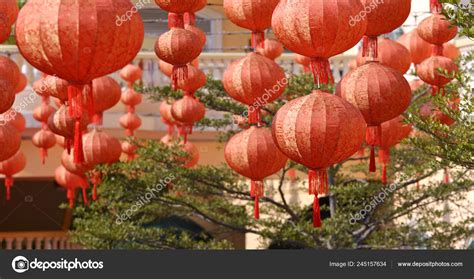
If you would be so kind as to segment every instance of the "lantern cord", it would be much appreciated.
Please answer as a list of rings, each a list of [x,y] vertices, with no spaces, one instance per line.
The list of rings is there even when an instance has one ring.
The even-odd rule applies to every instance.
[[[259,202],[259,197],[255,197],[254,200],[254,217],[257,221],[260,217]]]
[[[383,184],[387,184],[387,165],[385,164],[383,164],[382,169],[382,182]]]
[[[252,48],[255,50],[259,47],[265,48],[264,47],[264,45],[265,35],[263,31],[253,31],[251,37],[252,44]]]
[[[41,149],[40,147],[40,155],[41,161],[43,165],[45,164],[45,160],[46,160],[48,154],[48,150],[47,149],[42,147]]]
[[[83,147],[82,139],[82,135],[81,122],[79,118],[75,120],[75,124],[74,143],[74,163],[75,163],[79,164],[84,162]]]
[[[445,168],[444,171],[444,182],[445,184],[449,184],[450,182],[450,177],[449,172],[447,168]]]
[[[308,190],[310,195],[318,195],[316,194],[327,195],[329,192],[329,186],[327,173],[327,169],[318,169],[314,170],[309,170],[308,173],[308,184],[309,188]]]
[[[93,171],[91,179],[91,181],[93,185],[93,195],[92,197],[93,201],[97,200],[97,187],[102,181],[102,176],[100,172],[98,171]]]
[[[71,139],[69,138],[65,138],[64,140],[65,148],[67,151],[68,155],[72,154],[71,153]]]
[[[70,208],[74,208],[75,192],[76,191],[72,189],[68,189],[67,192],[67,197],[69,201],[69,206]]]
[[[131,113],[135,113],[135,106],[128,105],[127,108],[127,112]]]
[[[257,106],[251,105],[252,106],[248,106],[248,118],[249,124],[261,124],[261,108]]]
[[[441,13],[442,9],[442,6],[440,2],[438,1],[440,0],[430,0],[430,11],[433,13]]]
[[[172,86],[173,90],[177,90],[178,86],[178,81],[182,81],[188,78],[188,67],[185,63],[184,65],[175,65],[173,66],[172,79]]]
[[[184,28],[184,21],[183,14],[169,13],[168,16],[168,27],[169,29],[174,28]]]
[[[313,227],[318,228],[319,228],[322,226],[321,221],[320,210],[319,199],[317,194],[316,193],[314,197],[313,208]]]
[[[370,156],[369,171],[372,172],[376,172],[375,154],[375,146],[373,145],[371,145],[370,150]]]
[[[5,180],[6,194],[6,199],[8,202],[11,198],[11,188],[13,185],[13,177],[9,176],[6,176]]]
[[[130,137],[134,135],[134,131],[131,129],[126,129],[125,132],[126,136]]]
[[[377,59],[378,57],[378,40],[377,36],[369,36],[365,35],[363,38],[363,42],[362,53],[363,57],[368,58],[369,61],[373,61]]]
[[[322,85],[332,84],[334,83],[334,79],[330,67],[329,60],[326,58],[312,58],[310,63],[311,69],[314,79],[314,81],[318,88],[321,88]]]

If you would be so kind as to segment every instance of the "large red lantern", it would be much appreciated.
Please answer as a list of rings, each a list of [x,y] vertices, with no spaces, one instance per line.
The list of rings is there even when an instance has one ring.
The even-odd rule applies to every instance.
[[[351,26],[351,20],[355,15],[364,10],[364,7],[359,0],[335,0],[331,1],[321,0],[281,0],[277,6],[273,14],[272,21],[273,30],[278,40],[288,49],[299,54],[312,58],[311,64],[315,80],[317,84],[327,84],[332,78],[332,73],[329,66],[328,58],[341,53],[351,48],[359,42],[366,30],[367,26],[367,22],[366,18],[362,18],[357,24]]]
[[[273,137],[277,146],[288,158],[309,168],[309,193],[315,195],[314,206],[314,225],[318,228],[321,224],[319,214],[319,207],[318,194],[324,195],[328,193],[327,168],[350,157],[363,145],[366,125],[362,114],[353,106],[339,97],[322,91],[314,91],[312,94],[292,100],[283,106],[277,113],[273,121]]]
[[[223,80],[223,84],[226,91],[230,96],[236,100],[249,106],[249,123],[255,123],[259,122],[259,114],[261,107],[279,98],[285,89],[287,80],[283,69],[270,59],[256,53],[251,53],[231,63],[224,73]]]
[[[386,0],[382,1],[364,0],[360,0],[364,7],[364,13],[367,18],[368,24],[364,39],[363,52],[363,57],[368,57],[377,58],[377,36],[384,34],[389,33],[402,25],[409,16],[411,8],[411,0]],[[362,11],[360,11],[358,15],[354,19],[354,24],[357,24],[358,18],[362,17]]]
[[[457,35],[458,29],[457,27],[449,22],[444,15],[440,14],[434,14],[429,17],[425,19],[418,25],[417,30],[419,36],[424,40],[432,44],[440,46],[447,42],[451,40]]]
[[[0,174],[6,175],[5,176],[6,198],[7,201],[10,200],[11,194],[10,190],[13,185],[13,175],[14,175],[20,172],[25,168],[26,164],[26,158],[23,153],[19,151],[12,157],[4,161],[0,162]]]
[[[381,64],[399,71],[403,74],[407,72],[410,67],[411,63],[411,57],[410,53],[406,47],[401,44],[394,41],[390,39],[384,38],[378,38],[378,60]],[[357,61],[357,65],[360,66],[364,64],[368,61],[368,58],[363,56],[362,51],[358,53]]]
[[[416,65],[420,63],[426,59],[431,56],[432,50],[432,46],[418,35],[418,31],[415,29],[401,36],[398,40],[398,42],[405,46],[409,50],[411,57],[412,62]]]
[[[20,148],[21,142],[21,136],[20,132],[15,129],[12,125],[0,125],[0,161],[6,160],[16,154]]]
[[[45,129],[41,129],[33,135],[32,139],[32,143],[38,148],[40,149],[40,156],[42,164],[45,164],[45,160],[47,156],[48,152],[48,149],[53,148],[56,144],[56,139],[55,134],[48,129],[47,128]]]
[[[94,79],[92,85],[93,90],[94,108],[95,115],[94,116],[94,123],[98,124],[102,124],[103,112],[115,106],[121,99],[121,89],[119,84],[111,77],[106,76],[100,78]]]
[[[275,8],[279,2],[279,0],[224,0],[223,3],[224,11],[227,17],[235,24],[241,27],[252,31],[252,47],[257,48],[264,39],[264,33],[263,31],[271,26],[272,15]]]
[[[250,179],[251,179],[251,196],[255,199],[254,214],[255,218],[259,219],[259,200],[264,194],[264,185],[263,181],[266,177],[274,174],[284,167],[288,159],[277,147],[273,140],[271,132],[269,129],[252,126],[252,127],[237,134],[230,139],[226,145],[225,150],[225,159],[229,166],[238,173]]]
[[[408,108],[411,100],[411,89],[403,74],[398,71],[375,62],[370,62],[357,68],[346,75],[341,82],[341,97],[356,107],[362,114],[368,126],[367,133],[367,143],[371,145],[370,168],[370,172],[375,172],[375,159],[374,146],[380,146],[381,129],[380,125],[385,122],[398,116]]]

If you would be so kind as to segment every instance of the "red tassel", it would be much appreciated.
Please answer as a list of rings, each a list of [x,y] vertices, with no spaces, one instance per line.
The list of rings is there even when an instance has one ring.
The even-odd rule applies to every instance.
[[[94,202],[95,201],[97,200],[97,187],[102,181],[101,173],[97,171],[93,171],[91,179],[91,181],[93,185],[93,194],[92,198]]]
[[[315,195],[313,205],[313,227],[318,228],[319,228],[322,226],[321,221],[320,210],[319,199],[317,195]]]
[[[370,152],[370,156],[369,171],[372,172],[376,172],[375,154],[375,148],[372,144]]]
[[[363,47],[362,49],[363,57],[368,58],[368,61],[373,61],[377,59],[378,57],[378,38],[373,36],[364,36],[363,39]]]
[[[445,168],[444,171],[444,182],[445,184],[449,184],[450,183],[450,179],[449,172],[447,168]]]
[[[48,150],[45,148],[40,148],[40,156],[42,164],[44,165],[45,163],[46,158],[48,154]]]
[[[186,65],[175,65],[173,66],[172,81],[172,86],[173,90],[177,90],[177,85],[178,81],[180,81],[184,80],[188,78],[188,66]]]
[[[76,119],[75,125],[74,152],[74,163],[78,163],[79,164],[84,162],[83,148],[82,137],[82,133],[80,119]]]
[[[255,197],[254,202],[254,217],[257,221],[260,217],[259,202],[259,197]]]
[[[430,0],[430,11],[433,13],[441,13],[442,11],[442,6],[439,1],[440,0]]]
[[[314,81],[318,87],[318,89],[321,85],[328,84],[333,84],[334,80],[332,72],[330,68],[330,64],[328,59],[326,58],[312,58],[311,60],[311,64],[310,64],[312,72],[314,79]]]
[[[71,189],[68,189],[67,192],[67,197],[69,201],[69,206],[70,208],[74,208],[75,198],[75,190]]]
[[[13,185],[13,178],[11,176],[7,176],[5,179],[6,195],[6,199],[8,202],[11,198],[11,188]]]
[[[86,205],[90,204],[89,203],[87,196],[86,188],[82,187],[82,191],[83,203]]]
[[[260,124],[261,122],[261,108],[259,107],[253,106],[249,106],[248,109],[248,118],[249,124]]]
[[[318,195],[316,194],[327,195],[329,192],[329,186],[328,181],[327,170],[325,169],[319,169],[317,170],[309,170],[308,173],[308,182],[309,188],[308,190],[310,195]]]
[[[387,184],[387,166],[384,164],[383,163],[382,170],[382,182],[383,184]]]
[[[382,131],[380,124],[379,126],[371,126],[367,128],[366,133],[366,141],[368,145],[380,146],[381,145]]]

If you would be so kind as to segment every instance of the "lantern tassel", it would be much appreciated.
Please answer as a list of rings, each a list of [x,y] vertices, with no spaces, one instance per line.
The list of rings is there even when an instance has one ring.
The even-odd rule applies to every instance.
[[[449,184],[450,182],[450,177],[449,172],[447,168],[445,168],[444,171],[444,182],[445,184]]]
[[[82,187],[82,191],[83,203],[86,205],[90,204],[89,203],[87,196],[86,188],[84,187]]]
[[[387,184],[387,165],[385,164],[383,164],[382,169],[382,182],[383,184]]]
[[[173,90],[177,90],[178,81],[182,81],[188,78],[188,66],[186,65],[175,65],[173,66],[172,79],[172,86]]]
[[[375,155],[375,146],[371,145],[370,155],[369,172],[376,172],[376,168]]]
[[[329,186],[328,182],[327,169],[319,169],[315,170],[309,170],[308,173],[308,183],[309,187],[308,191],[310,195],[316,195],[318,194],[325,195],[329,194]]]
[[[6,200],[9,201],[10,201],[11,197],[11,187],[13,186],[14,180],[13,182],[13,177],[9,176],[6,176],[5,180],[6,196]]]
[[[259,197],[255,197],[254,200],[254,217],[257,221],[260,217],[259,202]]]
[[[69,189],[67,191],[67,197],[69,201],[69,206],[70,208],[74,208],[75,194],[75,190]]]
[[[314,78],[314,81],[319,89],[322,85],[331,83],[332,85],[334,82],[334,80],[332,72],[330,68],[329,60],[326,58],[312,58],[311,61],[311,65],[310,63],[312,73]]]
[[[318,195],[317,194],[314,196],[313,209],[313,227],[318,228],[319,228],[323,225],[321,223],[320,208]]]
[[[260,124],[261,122],[261,108],[257,106],[249,106],[248,109],[248,118],[249,124]]]
[[[82,133],[80,119],[76,119],[75,126],[75,132],[74,137],[75,135],[74,142],[74,163],[75,163],[79,164],[84,162],[83,148],[82,139]]]
[[[45,148],[40,148],[40,156],[42,164],[44,165],[48,154],[48,150]]]
[[[368,61],[373,61],[377,59],[378,57],[378,40],[377,36],[364,36],[363,39],[363,46],[362,51],[363,57],[368,58],[369,58]]]

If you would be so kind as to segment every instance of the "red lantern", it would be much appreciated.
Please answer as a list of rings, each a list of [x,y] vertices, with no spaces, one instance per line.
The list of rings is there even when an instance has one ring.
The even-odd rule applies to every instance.
[[[130,89],[127,89],[122,93],[121,100],[124,104],[130,107],[134,107],[138,105],[142,102],[142,95],[129,88]]]
[[[271,26],[272,19],[272,15],[280,0],[224,0],[223,3],[224,11],[227,17],[235,24],[241,27],[252,31],[252,47],[257,48],[264,39],[264,33],[263,31]]]
[[[155,52],[158,57],[168,63],[173,65],[173,71],[172,78],[173,86],[175,89],[178,81],[187,78],[187,64],[194,60],[200,55],[202,48],[201,44],[195,44],[199,41],[199,37],[189,30],[183,29],[184,25],[181,17],[176,27],[172,27],[169,31],[161,35],[155,43]]]
[[[10,190],[13,185],[13,175],[14,175],[20,172],[25,168],[26,164],[26,158],[23,153],[19,151],[12,157],[4,161],[0,162],[0,174],[6,175],[5,176],[6,198],[7,201],[9,201],[11,196],[11,194]]]
[[[195,166],[199,162],[200,156],[198,148],[193,144],[191,142],[187,142],[185,143],[180,143],[180,145],[182,149],[187,155],[187,157],[181,159],[184,163],[184,167],[187,168],[191,168]]]
[[[332,1],[318,0],[281,0],[273,13],[272,24],[273,30],[277,38],[287,49],[305,56],[313,58],[311,64],[315,79],[316,84],[327,84],[332,78],[332,73],[329,66],[328,58],[336,55],[348,50],[358,43],[366,31],[367,25],[366,17],[362,19],[355,26],[351,25],[351,18],[365,8],[359,0],[336,0]]]
[[[331,166],[348,158],[358,151],[364,141],[364,132],[366,125],[360,112],[353,106],[339,97],[322,91],[315,91],[311,94],[292,100],[283,106],[277,113],[273,121],[273,137],[277,146],[288,158],[309,168],[309,193],[315,195],[314,206],[314,225],[319,228],[320,224],[318,194],[328,194],[328,185],[326,169]]]
[[[59,99],[63,103],[68,102],[68,90],[69,82],[66,81],[55,76],[46,76],[37,81],[33,84],[33,88],[36,93],[41,96],[48,96]]]
[[[438,90],[443,91],[443,87],[447,84],[454,78],[454,74],[458,71],[457,65],[449,58],[441,56],[432,56],[418,65],[416,69],[418,75],[420,79],[429,84],[435,87],[434,89]],[[446,76],[438,70],[441,69],[448,72],[450,76]]]
[[[412,129],[411,125],[407,125],[403,123],[403,117],[400,116],[393,119],[383,123],[381,125],[382,132],[381,143],[378,155],[379,161],[382,165],[382,183],[385,184],[387,183],[387,167],[390,162],[390,148],[398,144],[398,143],[409,135]]]
[[[15,128],[18,132],[22,133],[26,128],[26,122],[25,118],[21,113],[11,109],[0,115],[0,125],[6,125],[4,124],[10,125]]]
[[[7,22],[8,26],[12,26],[15,22],[17,18],[19,10],[17,0],[3,0],[1,1],[0,2],[0,14],[4,15],[6,19],[6,24]]]
[[[205,115],[205,106],[195,97],[191,95],[185,94],[182,99],[178,100],[172,105],[171,112],[173,118],[180,123],[180,134],[185,136],[185,143],[187,140],[186,135],[192,133],[192,127],[194,123],[200,121]]]
[[[378,38],[378,55],[377,59],[381,64],[399,71],[403,74],[407,72],[410,67],[411,63],[411,57],[410,53],[406,47],[401,44],[389,39],[385,38]],[[358,53],[357,61],[357,65],[360,66],[364,64],[368,61],[367,57],[362,56],[362,51]]]
[[[26,87],[28,83],[28,80],[25,74],[21,73],[19,77],[19,81],[16,85],[14,90],[16,94],[21,93]]]
[[[143,72],[141,68],[135,65],[129,64],[123,68],[120,72],[120,77],[124,80],[130,85],[133,85],[136,81],[141,79],[142,77]]]
[[[188,73],[187,78],[178,81],[177,86],[177,88],[181,89],[190,93],[193,93],[206,84],[206,76],[203,71],[194,66],[190,64],[189,66],[188,64]]]
[[[450,41],[457,35],[458,29],[455,25],[453,25],[448,21],[444,15],[440,14],[434,14],[420,22],[417,29],[418,35],[424,40],[432,44],[436,45],[441,46],[445,43]]]
[[[206,44],[207,39],[206,35],[200,28],[196,27],[195,19],[196,21],[196,19],[194,14],[186,13],[184,16],[184,28],[189,31],[193,32],[199,39],[201,50]]]
[[[363,57],[368,57],[377,58],[377,36],[384,34],[389,33],[402,25],[410,14],[411,6],[411,0],[386,0],[382,1],[364,0],[360,0],[364,7],[364,11],[368,21],[367,28],[364,39],[363,50]],[[358,17],[362,17],[362,13],[360,11],[357,16],[353,19],[353,23],[357,25]]]
[[[418,35],[418,31],[416,29],[412,31],[401,36],[398,41],[408,49],[411,55],[411,59],[414,64],[418,64],[422,62],[431,56],[432,50],[431,44],[428,43],[424,40]]]
[[[460,51],[454,44],[450,43],[445,43],[443,46],[443,56],[447,57],[453,60],[454,60],[458,59],[461,55],[461,53]]]
[[[356,107],[362,114],[368,126],[366,142],[371,145],[370,168],[370,172],[375,172],[375,159],[374,146],[380,146],[381,129],[380,125],[385,122],[398,116],[408,108],[411,100],[411,89],[408,83],[402,74],[398,71],[375,62],[370,62],[357,68],[346,75],[341,82],[341,97]]]
[[[169,125],[173,125],[175,124],[175,120],[172,115],[172,104],[168,104],[166,101],[162,101],[160,104],[159,112],[162,120],[165,124]]]
[[[19,132],[11,125],[0,125],[0,161],[6,160],[15,155],[20,148],[21,142],[21,136]]]
[[[284,167],[288,159],[277,147],[273,140],[270,129],[252,127],[237,134],[230,139],[226,145],[225,150],[225,158],[228,165],[239,174],[251,179],[251,196],[255,199],[254,214],[255,218],[259,219],[259,208],[258,206],[259,200],[264,194],[264,186],[263,181],[266,177],[274,174]]]
[[[49,117],[56,111],[53,107],[46,102],[42,102],[42,104],[38,107],[36,107],[33,111],[33,118],[39,122],[43,122],[44,123],[48,122]]]
[[[256,53],[249,53],[248,55],[231,63],[224,73],[223,80],[223,84],[226,91],[230,96],[236,100],[249,106],[249,119],[250,123],[256,123],[260,121],[259,113],[261,108],[267,104],[279,98],[285,89],[287,80],[283,69],[277,65],[274,61]]]
[[[133,136],[135,130],[136,130],[141,126],[142,122],[139,116],[134,113],[128,112],[128,113],[122,116],[119,121],[121,125],[125,130],[126,128],[126,135],[129,136]]]
[[[94,166],[83,163],[74,163],[74,157],[65,150],[64,150],[61,157],[61,162],[63,167],[68,171],[74,174],[78,175],[83,176],[89,171],[93,169],[93,167]]]
[[[156,4],[162,9],[172,13],[176,13],[181,14],[186,13],[184,12],[194,11],[200,7],[202,6],[202,0],[155,0]]]
[[[83,136],[84,162],[89,165],[93,165],[109,163],[113,163],[117,162],[120,158],[122,150],[121,147],[121,143],[115,138],[100,130],[95,129],[88,133]]]
[[[56,169],[55,174],[55,179],[58,184],[63,187],[67,189],[67,197],[70,204],[71,209],[74,205],[75,197],[75,193],[77,188],[81,188],[82,190],[84,202],[86,204],[88,203],[87,198],[86,190],[89,186],[85,177],[74,174],[68,171],[62,166],[61,166]]]
[[[266,39],[263,44],[258,47],[257,48],[257,52],[270,59],[274,60],[282,55],[284,48],[282,44],[276,40],[270,39]]]
[[[6,80],[0,80],[0,113],[4,113],[10,109],[14,103],[15,99],[15,93],[14,88],[10,82]]]
[[[434,121],[436,121],[444,125],[449,126],[453,125],[456,122],[452,118],[440,111],[432,101],[428,101],[427,103],[420,107],[420,115],[427,118],[428,117],[432,117]],[[458,107],[457,106],[457,101],[455,101],[450,105],[454,108]]]
[[[7,81],[9,82],[11,87],[14,89],[15,87],[19,82],[21,73],[19,68],[16,63],[9,58],[4,56],[0,56],[0,77],[2,77],[2,80]]]
[[[115,106],[121,99],[121,89],[119,84],[111,77],[106,76],[104,77],[98,78],[93,81],[92,86],[93,90],[94,106],[95,115],[94,116],[94,123],[98,124],[102,124],[103,112]]]
[[[40,149],[40,157],[43,165],[44,163],[45,165],[45,160],[49,151],[47,150],[54,147],[56,143],[56,138],[54,133],[47,129],[41,129],[33,135],[32,139],[32,143],[38,148]]]

